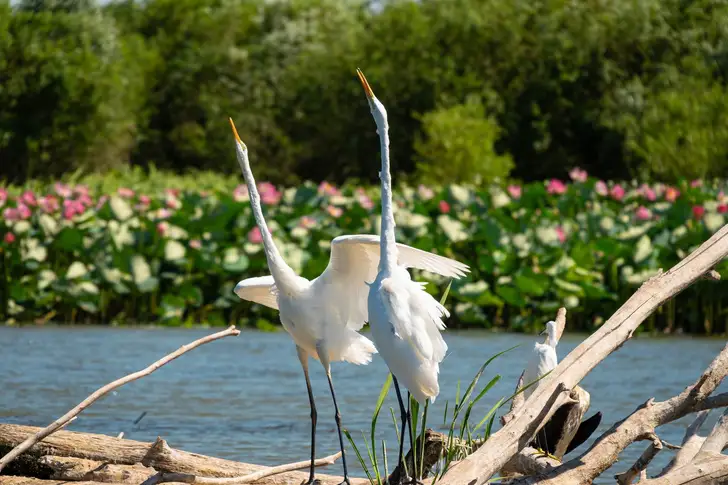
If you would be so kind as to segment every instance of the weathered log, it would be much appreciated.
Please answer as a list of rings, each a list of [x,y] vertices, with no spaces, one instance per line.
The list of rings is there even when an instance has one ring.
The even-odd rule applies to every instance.
[[[704,456],[702,460],[696,460],[678,468],[673,469],[668,473],[658,478],[639,481],[639,485],[715,485],[728,483],[728,457],[721,454],[713,454],[709,456]]]
[[[450,469],[441,479],[440,485],[482,485],[502,468],[511,458],[528,445],[538,430],[552,415],[554,405],[560,404],[565,397],[564,393],[573,388],[600,362],[630,339],[638,326],[662,304],[701,278],[728,255],[728,225],[726,225],[683,260],[668,271],[651,278],[594,333],[569,354],[545,379],[524,404],[507,419],[505,426],[491,436],[486,445]],[[590,483],[590,479],[582,480],[578,484]],[[571,469],[579,467],[572,462]]]
[[[33,477],[13,476],[0,476],[0,485],[69,485],[69,482],[64,480],[56,480],[42,479]],[[75,485],[108,485],[108,482],[88,481],[77,481],[72,483]],[[184,485],[182,484],[176,484],[170,483],[170,485]]]
[[[77,481],[92,481],[110,483],[125,483],[137,485],[156,473],[154,469],[145,466],[141,464],[129,465],[122,465],[106,463],[81,458],[46,455],[39,458],[39,463],[53,470],[49,479]]]
[[[59,431],[33,446],[25,453],[37,463],[39,457],[46,455],[61,457],[73,457],[111,464],[133,465],[140,463],[161,472],[182,473],[204,477],[233,477],[245,475],[269,468],[264,466],[221,459],[188,452],[171,448],[164,440],[158,439],[155,443],[141,442],[94,434],[65,431]],[[13,447],[38,432],[41,428],[7,424],[0,424],[0,452]],[[270,485],[299,485],[308,478],[308,472],[300,472],[296,471],[268,477],[255,483]],[[343,481],[344,477],[316,474],[322,485],[337,485]],[[367,479],[351,478],[352,485],[368,485]]]

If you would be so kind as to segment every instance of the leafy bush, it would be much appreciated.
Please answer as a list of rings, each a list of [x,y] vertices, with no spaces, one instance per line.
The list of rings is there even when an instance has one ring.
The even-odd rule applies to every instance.
[[[497,154],[493,148],[499,134],[498,123],[491,117],[486,117],[484,108],[480,102],[471,101],[467,103],[437,110],[424,115],[422,120],[425,139],[416,140],[415,150],[419,157],[418,169],[424,182],[451,183],[466,183],[475,180],[489,183],[499,178],[506,179],[513,167],[513,162],[510,156]]]
[[[278,319],[274,311],[239,301],[231,290],[240,279],[268,273],[244,186],[235,186],[239,179],[210,175],[182,178],[161,173],[132,190],[119,184],[138,181],[139,174],[132,172],[103,180],[93,176],[74,186],[60,184],[0,190],[0,247],[3,251],[0,310],[6,307],[12,321],[44,320],[101,322],[158,321],[171,325],[200,322],[214,325],[235,322],[267,328]],[[395,194],[398,241],[461,260],[471,266],[472,272],[465,280],[454,280],[448,306],[453,312],[449,327],[479,326],[524,330],[539,328],[562,304],[570,309],[570,330],[596,327],[644,281],[660,269],[671,267],[724,224],[728,208],[725,181],[684,183],[679,186],[607,183],[573,170],[574,183],[552,180],[519,186],[398,187]],[[306,184],[281,190],[268,183],[259,184],[272,232],[289,264],[308,278],[318,275],[329,263],[328,241],[342,234],[377,233],[379,188]],[[681,328],[691,332],[720,333],[726,331],[726,311],[722,303],[725,283],[708,283],[687,289],[676,303],[663,309],[644,325],[648,330]],[[438,296],[448,282],[435,276],[427,290]],[[716,269],[728,270],[726,261]]]

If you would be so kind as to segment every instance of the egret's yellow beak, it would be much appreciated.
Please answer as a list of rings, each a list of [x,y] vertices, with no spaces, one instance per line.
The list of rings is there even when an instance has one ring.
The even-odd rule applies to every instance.
[[[239,136],[233,121],[230,117],[229,120],[234,136],[236,140],[243,148],[247,149],[246,145],[243,143]]]
[[[373,92],[362,71],[358,68],[357,69],[357,74],[364,88],[365,92],[368,97],[372,99],[375,97]]]

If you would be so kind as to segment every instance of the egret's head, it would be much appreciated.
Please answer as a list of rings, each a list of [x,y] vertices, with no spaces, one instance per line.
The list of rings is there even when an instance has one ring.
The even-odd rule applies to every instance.
[[[366,93],[371,112],[374,118],[378,128],[388,128],[387,114],[386,110],[380,101],[375,96],[361,69],[357,69],[357,74]]]
[[[236,141],[236,150],[239,160],[247,155],[247,147],[244,142],[240,139],[232,118],[228,118]]]
[[[550,338],[556,335],[556,322],[554,321],[551,321],[547,322],[546,327],[540,334],[541,335],[547,334]]]

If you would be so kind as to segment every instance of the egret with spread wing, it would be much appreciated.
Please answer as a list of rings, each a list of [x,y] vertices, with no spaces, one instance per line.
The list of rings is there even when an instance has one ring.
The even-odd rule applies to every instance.
[[[330,261],[325,271],[312,281],[299,276],[284,261],[275,244],[266,224],[254,178],[250,167],[247,146],[240,140],[232,120],[230,121],[236,141],[236,152],[248,190],[254,217],[262,236],[265,256],[271,275],[243,280],[235,288],[235,293],[241,298],[279,310],[282,325],[294,340],[305,377],[311,411],[311,462],[309,484],[314,481],[315,432],[317,416],[308,370],[309,357],[319,360],[325,369],[335,408],[335,415],[344,471],[344,483],[349,483],[341,429],[341,418],[335,395],[330,366],[330,362],[345,361],[356,364],[368,364],[376,350],[371,341],[357,332],[368,321],[367,296],[367,283],[373,281],[377,273],[376,266],[379,259],[379,238],[374,235],[339,236],[332,241]],[[405,267],[414,267],[450,277],[463,276],[469,267],[455,261],[400,244],[398,263]]]
[[[413,281],[408,271],[399,263],[401,252],[395,240],[395,223],[392,204],[392,188],[389,164],[389,142],[387,113],[381,102],[377,99],[362,72],[356,71],[364,88],[380,139],[381,167],[380,171],[382,208],[379,270],[374,281],[370,286],[368,300],[369,322],[376,347],[391,371],[399,403],[402,423],[398,466],[402,466],[404,440],[406,425],[409,420],[409,402],[406,410],[402,399],[399,381],[420,404],[429,398],[434,401],[439,392],[438,375],[440,362],[444,359],[447,346],[440,332],[445,328],[442,318],[449,316],[448,311],[423,288],[423,284]],[[413,430],[410,428],[410,441],[413,449]]]

